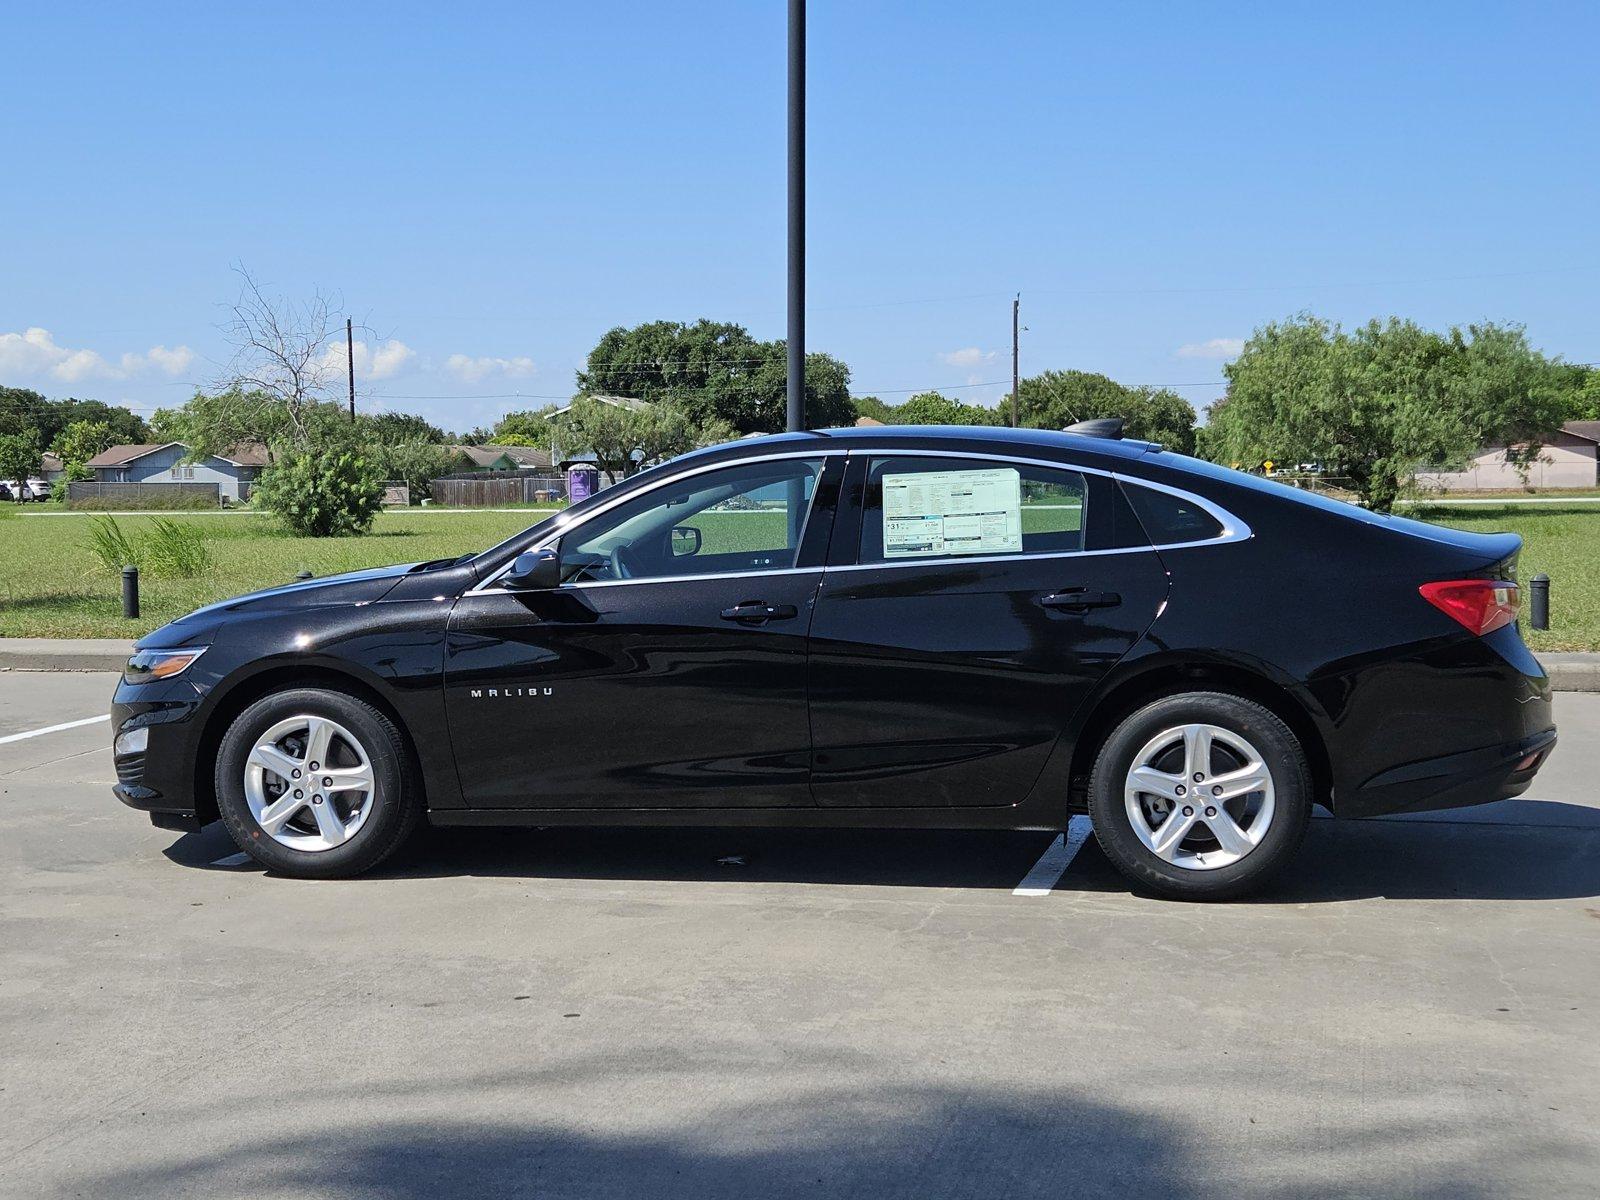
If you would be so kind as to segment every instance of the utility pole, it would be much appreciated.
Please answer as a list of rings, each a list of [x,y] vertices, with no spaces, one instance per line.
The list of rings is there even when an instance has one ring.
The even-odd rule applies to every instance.
[[[352,320],[347,317],[347,349],[349,412],[352,424],[356,420],[355,400],[355,379],[353,349],[353,327]]]
[[[788,217],[787,430],[796,431],[805,429],[805,350],[804,341],[805,261],[805,104],[806,0],[788,0]]]
[[[1019,322],[1020,292],[1013,300],[1012,325],[1012,384],[1011,409],[1011,424],[1014,429],[1018,426],[1019,358]]]

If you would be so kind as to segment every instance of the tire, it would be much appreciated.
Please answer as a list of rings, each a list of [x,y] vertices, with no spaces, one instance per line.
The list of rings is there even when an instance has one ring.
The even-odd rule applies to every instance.
[[[422,809],[421,788],[400,730],[382,711],[350,695],[326,689],[298,688],[273,693],[251,704],[232,722],[219,747],[213,780],[221,818],[238,846],[268,869],[299,878],[350,878],[368,871],[392,854],[417,827]],[[328,762],[313,761],[319,745]]]
[[[1304,749],[1286,724],[1264,706],[1224,692],[1189,692],[1158,699],[1133,712],[1116,727],[1098,753],[1089,784],[1089,808],[1097,840],[1114,865],[1139,888],[1162,897],[1194,901],[1232,899],[1258,889],[1286,866],[1300,848],[1308,826],[1312,801],[1311,775]]]

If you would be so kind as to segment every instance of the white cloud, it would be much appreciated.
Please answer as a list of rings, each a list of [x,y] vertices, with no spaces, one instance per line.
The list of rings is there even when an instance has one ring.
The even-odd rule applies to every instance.
[[[938,354],[938,358],[947,365],[958,367],[972,367],[993,360],[998,352],[992,351],[985,352],[976,347],[968,347],[945,353]]]
[[[1244,339],[1218,337],[1199,343],[1192,343],[1181,346],[1175,352],[1178,357],[1202,359],[1229,359],[1239,356],[1244,346]]]
[[[31,327],[22,333],[0,333],[0,375],[21,379],[48,378],[70,383],[93,379],[125,379],[154,370],[175,376],[186,373],[195,355],[186,345],[172,348],[157,344],[144,353],[124,353],[115,366],[94,349],[63,347],[43,328]]]
[[[355,341],[348,351],[348,356],[353,357],[356,374],[362,378],[370,380],[389,378],[400,372],[407,362],[414,358],[416,351],[395,338],[373,346],[364,340]],[[332,341],[325,347],[321,362],[325,370],[343,374],[347,369],[347,348],[342,341]]]
[[[536,369],[534,361],[530,357],[520,356],[511,358],[495,357],[471,357],[460,353],[450,355],[445,364],[447,370],[469,383],[476,383],[491,375],[497,375],[509,378],[523,378],[533,375]]]

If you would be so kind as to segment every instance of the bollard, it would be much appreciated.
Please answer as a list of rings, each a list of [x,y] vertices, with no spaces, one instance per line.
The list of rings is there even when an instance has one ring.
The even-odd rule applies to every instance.
[[[1550,580],[1548,575],[1541,573],[1533,576],[1529,581],[1530,597],[1530,623],[1532,628],[1538,630],[1549,630],[1549,602]]]
[[[123,615],[125,619],[137,618],[140,614],[139,585],[139,568],[134,565],[127,565],[122,570],[122,601]]]
[[[295,580],[298,582],[309,581],[314,577],[309,570],[303,569],[296,573]]]

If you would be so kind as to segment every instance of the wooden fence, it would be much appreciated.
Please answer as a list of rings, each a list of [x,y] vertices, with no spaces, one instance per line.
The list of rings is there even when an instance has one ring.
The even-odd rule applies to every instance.
[[[186,482],[123,482],[73,481],[68,484],[68,504],[111,509],[184,509],[221,507],[221,489],[218,483]]]
[[[454,507],[493,507],[519,504],[562,503],[568,494],[564,476],[517,472],[481,472],[456,474],[435,479],[430,486],[434,503]]]

